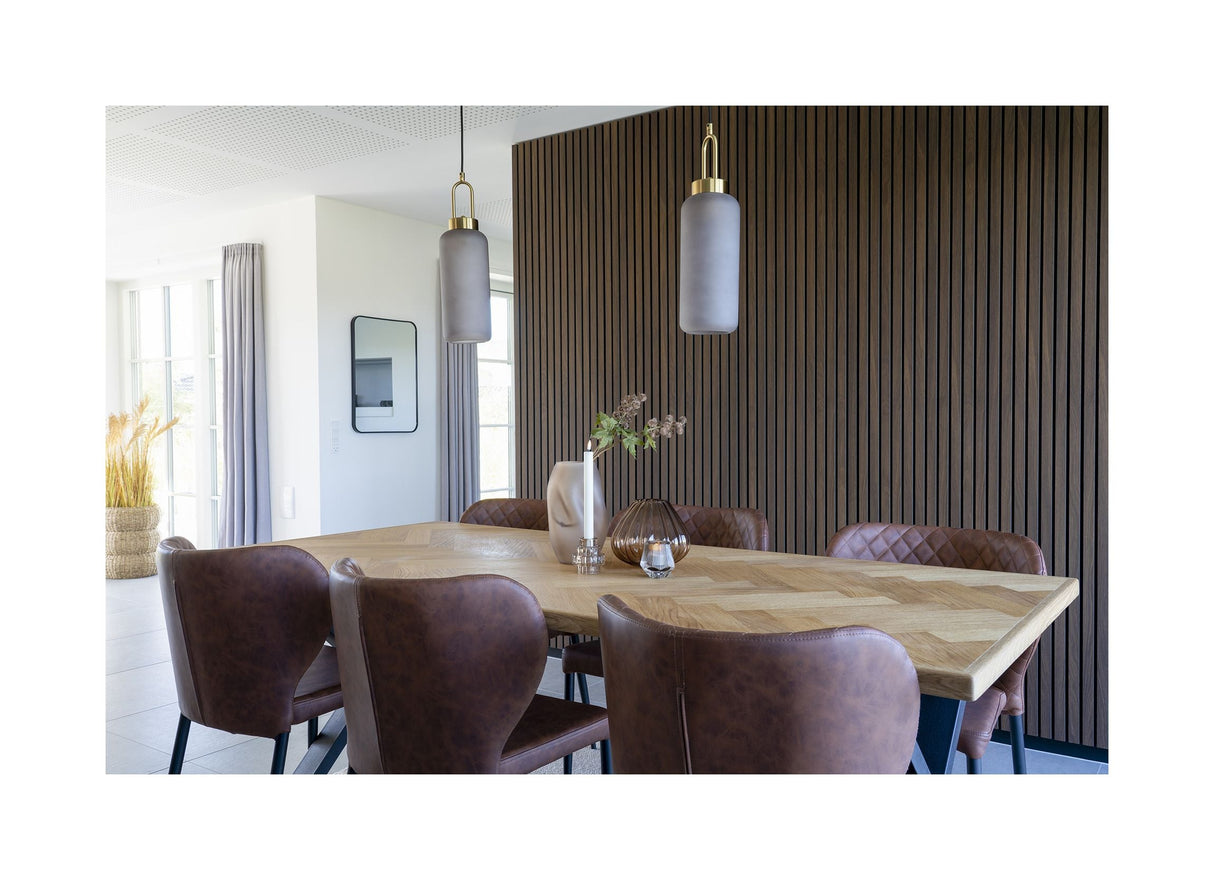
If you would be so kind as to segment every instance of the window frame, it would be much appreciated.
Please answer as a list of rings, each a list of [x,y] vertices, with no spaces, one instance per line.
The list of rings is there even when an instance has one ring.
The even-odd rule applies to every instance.
[[[484,448],[484,431],[488,428],[506,428],[508,464],[507,468],[508,486],[479,487],[478,498],[505,497],[517,497],[517,458],[516,454],[517,430],[516,393],[514,374],[515,360],[515,305],[512,279],[506,276],[490,274],[490,299],[504,300],[506,304],[506,358],[482,357],[482,344],[478,346],[478,376],[482,362],[505,366],[510,377],[508,400],[508,419],[506,423],[481,421],[481,413],[478,405],[478,440],[482,449]]]
[[[125,409],[133,408],[141,397],[140,365],[162,363],[164,371],[165,393],[164,410],[157,412],[162,422],[173,417],[172,361],[192,361],[196,384],[193,455],[195,481],[194,492],[178,491],[174,485],[175,428],[171,428],[157,443],[163,443],[163,472],[159,472],[155,499],[161,508],[160,531],[163,536],[180,534],[174,502],[193,499],[197,535],[184,535],[200,548],[218,547],[219,495],[224,475],[218,470],[221,445],[218,383],[222,381],[221,353],[215,350],[222,293],[222,268],[218,264],[191,271],[130,281],[121,285],[122,329],[125,367],[122,371],[121,393]],[[145,358],[139,348],[139,297],[142,292],[158,289],[161,294],[164,342],[164,354]],[[189,287],[193,303],[193,355],[174,356],[172,342],[172,311],[170,290],[175,287]]]

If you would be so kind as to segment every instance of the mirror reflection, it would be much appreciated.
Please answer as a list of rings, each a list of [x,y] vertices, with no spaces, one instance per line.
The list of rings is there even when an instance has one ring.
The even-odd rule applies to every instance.
[[[351,322],[352,425],[356,432],[411,432],[417,429],[417,331],[414,322],[356,315]]]

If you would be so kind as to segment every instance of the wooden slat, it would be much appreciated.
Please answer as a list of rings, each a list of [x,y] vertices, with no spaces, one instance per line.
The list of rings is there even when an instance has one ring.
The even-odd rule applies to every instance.
[[[1107,747],[1107,109],[1003,107],[850,108],[677,107],[520,144],[514,150],[519,494],[542,498],[552,463],[578,454],[594,414],[633,390],[651,395],[643,418],[671,411],[689,416],[689,434],[637,459],[610,454],[601,466],[609,510],[655,494],[684,503],[759,507],[767,515],[776,550],[821,553],[834,530],[853,520],[906,520],[1023,532],[1041,543],[1052,572],[1081,579],[1085,594],[1045,636],[1029,674],[1027,732],[1087,746]],[[700,141],[709,120],[720,138],[721,172],[743,209],[739,330],[724,337],[688,337],[677,330],[679,210],[700,170]]]

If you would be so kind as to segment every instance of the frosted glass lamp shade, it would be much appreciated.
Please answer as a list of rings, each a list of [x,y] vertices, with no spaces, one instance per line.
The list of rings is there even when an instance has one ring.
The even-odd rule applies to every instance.
[[[679,327],[688,334],[723,334],[732,332],[738,327],[739,305],[740,228],[740,205],[733,196],[723,192],[702,192],[688,197],[681,207]]]
[[[449,229],[440,236],[439,246],[440,278],[443,336],[447,343],[476,343],[488,341],[491,335],[488,244],[485,235],[478,230],[463,228]]]

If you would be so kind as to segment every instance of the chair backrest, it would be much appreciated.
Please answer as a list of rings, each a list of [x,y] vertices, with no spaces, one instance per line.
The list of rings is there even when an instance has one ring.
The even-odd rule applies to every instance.
[[[833,557],[932,565],[949,567],[1043,575],[1048,574],[1042,549],[1027,536],[1007,532],[879,522],[859,522],[840,529],[828,543],[826,555]]]
[[[765,515],[757,509],[716,507],[672,504],[682,523],[689,544],[764,551],[769,550],[769,528]],[[617,512],[610,525],[608,533],[613,533],[620,519],[628,509]]]
[[[346,715],[348,765],[357,773],[496,773],[506,741],[536,694],[546,663],[547,625],[535,595],[514,580],[494,574],[428,579],[375,578],[366,576],[351,558],[336,561],[329,573],[334,628]]]
[[[895,562],[1039,575],[1048,575],[1044,554],[1039,545],[1029,537],[1009,532],[881,522],[859,522],[840,529],[828,542],[827,555],[833,557]],[[1009,667],[993,685],[1006,693],[1005,714],[1021,715],[1025,708],[1023,680],[1038,644],[1036,640]]]
[[[460,522],[467,523],[548,531],[547,501],[540,499],[512,498],[492,498],[479,500],[470,505],[460,517]]]
[[[704,631],[663,624],[640,615],[611,594],[598,600],[607,703],[610,709],[614,772],[626,773],[905,773],[912,757],[917,732],[920,693],[916,672],[903,646],[883,631],[857,626],[808,632],[767,634]]]
[[[256,546],[200,551],[187,539],[175,536],[159,542],[157,564],[180,713],[203,726],[240,734],[272,737],[291,729],[292,701],[301,678],[320,652],[331,630],[327,573],[321,563],[301,549],[288,546]]]
[[[682,521],[690,544],[763,551],[769,550],[769,530],[765,515],[757,509],[745,508],[726,508],[675,504],[674,508]]]

